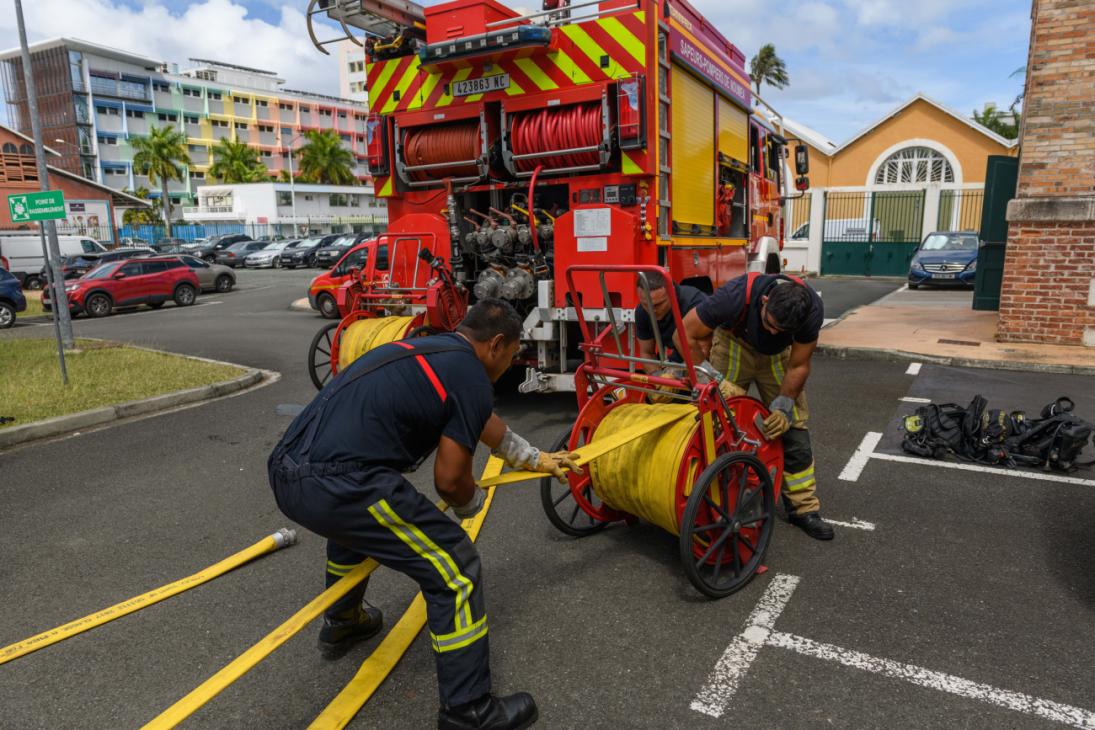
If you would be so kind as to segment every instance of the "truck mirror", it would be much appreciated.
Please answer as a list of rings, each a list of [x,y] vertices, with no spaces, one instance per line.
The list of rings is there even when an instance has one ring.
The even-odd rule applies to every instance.
[[[795,160],[796,174],[803,177],[809,173],[809,163],[808,148],[803,144],[798,144],[795,150]]]

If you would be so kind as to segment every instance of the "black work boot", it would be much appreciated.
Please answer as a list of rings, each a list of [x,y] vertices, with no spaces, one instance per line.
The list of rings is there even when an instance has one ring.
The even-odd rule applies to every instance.
[[[521,730],[531,727],[538,718],[538,711],[534,699],[527,693],[522,692],[504,697],[496,697],[490,693],[479,699],[465,704],[450,707],[441,706],[438,716],[438,730]]]
[[[834,531],[831,525],[822,518],[817,511],[800,514],[790,513],[788,517],[790,523],[802,529],[809,536],[818,540],[832,540],[834,537]]]
[[[354,644],[372,637],[380,631],[383,625],[382,611],[366,603],[333,616],[325,616],[319,636],[318,645],[324,658],[331,660],[341,658]]]

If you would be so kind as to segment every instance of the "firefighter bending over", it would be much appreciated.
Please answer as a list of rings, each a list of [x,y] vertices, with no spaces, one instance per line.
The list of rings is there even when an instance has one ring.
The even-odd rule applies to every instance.
[[[791,522],[816,540],[831,540],[834,535],[832,526],[820,517],[811,444],[807,425],[809,414],[804,390],[823,320],[823,306],[820,297],[805,283],[792,277],[750,273],[729,281],[685,316],[683,322],[693,357],[698,361],[709,357],[714,369],[745,391],[753,381],[772,414],[763,423],[767,439],[783,438],[785,467],[782,493]]]
[[[645,274],[659,338],[670,362],[682,364],[683,360],[679,353],[681,345],[673,317],[666,279],[661,273],[649,272]],[[641,281],[637,287],[639,302],[634,312],[635,330],[639,356],[646,359],[659,359],[658,341],[655,337],[652,319],[646,308],[646,301]],[[694,287],[673,283],[678,304],[682,318],[706,299],[706,294]],[[744,391],[734,386],[731,382],[716,375],[710,363],[702,363],[698,369],[700,377],[713,376],[720,381],[720,389],[725,398],[743,395]],[[650,395],[649,400],[653,403],[673,403],[672,388],[659,386],[661,393]],[[643,368],[652,375],[678,377],[680,372],[671,368],[662,368],[644,363]]]
[[[509,366],[520,345],[521,318],[507,301],[486,298],[471,308],[456,332],[383,345],[365,354],[340,373],[293,422],[269,459],[269,477],[280,510],[291,519],[327,539],[326,585],[330,586],[368,557],[413,578],[422,588],[436,665],[441,704],[438,717],[439,730],[528,728],[537,718],[537,707],[526,692],[503,697],[492,696],[488,656],[488,623],[484,605],[479,554],[463,529],[410,484],[401,473],[417,468],[436,448],[434,487],[460,520],[474,516],[483,506],[485,495],[472,476],[472,457],[480,440],[511,466],[564,477],[564,467],[577,470],[569,454],[541,452],[511,430],[492,412],[493,384]],[[366,581],[327,610],[319,638],[320,649],[328,659],[342,656],[351,644],[373,637],[382,626],[381,612],[364,600]]]

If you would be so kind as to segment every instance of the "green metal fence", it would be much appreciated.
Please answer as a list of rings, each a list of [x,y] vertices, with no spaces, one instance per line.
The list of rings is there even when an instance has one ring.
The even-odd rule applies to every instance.
[[[984,190],[943,190],[940,195],[939,210],[935,229],[942,231],[979,231],[981,224],[982,210],[984,202]]]
[[[824,229],[822,239],[821,273],[829,275],[882,276],[904,276],[921,239],[925,197],[925,191],[867,191],[863,192],[830,192],[825,195]]]

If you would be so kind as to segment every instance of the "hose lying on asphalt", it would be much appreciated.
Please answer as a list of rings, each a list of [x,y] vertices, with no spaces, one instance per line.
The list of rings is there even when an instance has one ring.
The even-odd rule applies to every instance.
[[[145,730],[173,728],[207,703],[287,641],[372,573],[379,565],[374,559],[367,559],[352,570],[234,660],[144,726]],[[347,722],[385,678],[421,629],[421,625],[412,632],[402,620],[389,633],[378,648],[387,647],[374,665],[363,665],[362,672],[376,665],[384,667],[383,674],[357,682],[367,692],[346,719]],[[470,535],[477,536],[494,494],[489,490],[484,508],[471,520],[465,521],[463,525]],[[344,699],[345,690],[332,704],[342,717],[357,699]],[[488,463],[488,469],[500,470],[501,461],[493,458]],[[440,500],[436,506],[443,511],[448,509],[448,505]],[[350,696],[354,698],[363,695],[356,689]],[[395,647],[402,642],[404,646],[396,653]]]
[[[45,632],[0,649],[0,665],[152,605],[218,577],[263,555],[294,544],[297,540],[295,531],[283,528],[251,546],[197,573]]]

